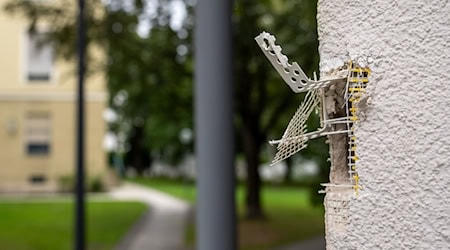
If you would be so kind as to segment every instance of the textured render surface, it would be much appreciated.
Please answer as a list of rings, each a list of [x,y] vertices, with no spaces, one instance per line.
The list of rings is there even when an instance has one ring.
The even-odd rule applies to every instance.
[[[373,0],[369,1],[318,0],[318,28],[320,42],[321,70],[323,74],[351,59],[363,66],[367,65],[373,70],[369,80],[367,106],[355,133],[357,137],[358,170],[362,187],[359,196],[335,193],[326,194],[328,198],[341,197],[348,208],[345,225],[327,222],[327,249],[450,249],[450,41],[450,1]],[[326,201],[327,214],[331,214],[330,203]]]

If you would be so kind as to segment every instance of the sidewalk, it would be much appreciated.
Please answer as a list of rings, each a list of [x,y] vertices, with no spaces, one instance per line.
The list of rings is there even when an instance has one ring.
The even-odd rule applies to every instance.
[[[119,200],[136,200],[144,202],[149,205],[149,209],[145,215],[139,220],[118,245],[115,250],[183,250],[184,237],[190,206],[188,203],[155,190],[135,184],[126,183],[110,193],[111,198]]]
[[[139,220],[121,241],[115,250],[187,250],[183,247],[185,231],[191,207],[188,203],[158,191],[136,184],[127,183],[110,192],[109,196],[117,200],[127,200],[142,201],[149,205],[149,210]],[[325,236],[320,236],[290,245],[274,249],[275,250],[325,250]]]
[[[320,236],[314,238],[297,243],[287,246],[275,249],[276,250],[325,250],[326,248],[325,238],[324,236]]]

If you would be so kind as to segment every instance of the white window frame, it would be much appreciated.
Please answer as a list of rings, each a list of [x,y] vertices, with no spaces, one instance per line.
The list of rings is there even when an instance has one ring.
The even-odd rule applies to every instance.
[[[50,112],[44,111],[31,111],[26,113],[24,131],[24,146],[25,154],[29,157],[46,157],[51,155],[52,149],[52,118]]]
[[[53,46],[52,49],[52,61],[48,76],[49,76],[48,80],[30,80],[29,75],[29,44],[30,40],[29,29],[27,28],[23,30],[22,41],[22,52],[23,50],[22,59],[23,59],[22,68],[23,69],[21,73],[23,81],[26,85],[39,86],[43,85],[41,86],[56,85],[56,73],[55,54]],[[42,34],[44,34],[49,30],[45,28],[37,28],[35,32]]]

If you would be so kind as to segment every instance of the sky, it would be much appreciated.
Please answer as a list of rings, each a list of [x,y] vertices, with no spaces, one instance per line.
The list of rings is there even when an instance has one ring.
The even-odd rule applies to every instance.
[[[155,17],[158,5],[159,0],[146,0],[143,14],[139,17],[139,21],[137,29],[137,33],[142,37],[148,37],[152,28],[149,20]],[[182,0],[171,0],[167,10],[172,13],[170,23],[168,23],[173,30],[177,31],[181,29],[183,24],[183,20],[186,18],[187,14],[185,2]],[[103,0],[103,3],[113,10],[119,9],[123,9],[126,11],[132,12],[135,10],[134,1],[132,0]],[[191,4],[195,4],[193,0],[190,0]]]
[[[149,34],[152,27],[150,26],[149,18],[155,15],[157,4],[157,0],[148,0],[146,6],[144,10],[144,14],[140,17],[140,21],[137,28],[137,33],[142,37],[147,37]],[[186,10],[186,6],[182,0],[172,0],[170,6],[170,11],[172,12],[172,16],[169,24],[172,29],[176,31],[182,29],[183,21],[187,14]]]

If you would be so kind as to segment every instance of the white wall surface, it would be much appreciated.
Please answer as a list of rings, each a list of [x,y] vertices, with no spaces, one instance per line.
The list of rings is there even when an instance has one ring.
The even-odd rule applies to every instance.
[[[372,71],[367,93],[370,97],[364,119],[359,124],[355,133],[357,137],[358,169],[362,188],[357,197],[353,194],[326,194],[348,200],[348,219],[345,225],[327,222],[327,249],[450,249],[450,1],[441,0],[421,1],[400,0],[396,1],[386,0],[359,1],[337,0],[318,0],[318,30],[320,42],[321,71],[324,76],[328,70],[341,66],[350,59],[363,66],[368,65]],[[326,204],[327,213],[331,213],[330,204]]]

